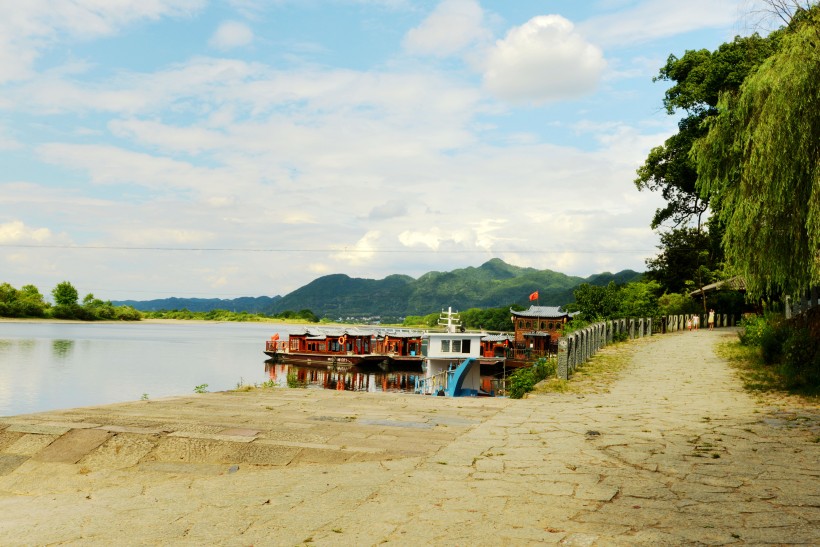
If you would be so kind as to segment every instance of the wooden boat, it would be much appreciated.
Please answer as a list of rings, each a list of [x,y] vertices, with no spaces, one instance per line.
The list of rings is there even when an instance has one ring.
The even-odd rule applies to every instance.
[[[311,327],[298,328],[288,332],[288,340],[280,340],[278,334],[266,342],[264,353],[275,361],[314,366],[326,366],[336,369],[353,366],[361,368],[370,366],[379,368],[385,371],[397,369],[405,370],[420,369],[422,360],[421,351],[422,333],[418,331],[399,329],[375,329],[328,327]]]

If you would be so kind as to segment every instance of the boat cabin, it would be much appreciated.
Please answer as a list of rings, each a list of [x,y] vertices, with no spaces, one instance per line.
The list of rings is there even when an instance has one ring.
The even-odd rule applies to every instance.
[[[465,396],[475,396],[481,392],[482,386],[480,359],[482,355],[482,333],[473,333],[459,332],[460,322],[457,315],[451,309],[441,315],[440,324],[447,327],[445,332],[432,332],[424,335],[423,353],[424,357],[424,376],[417,387],[417,392],[432,395]]]
[[[329,328],[308,327],[297,330],[289,331],[286,345],[287,353],[301,353],[366,355],[372,352],[374,334],[370,331],[364,331],[357,329]]]

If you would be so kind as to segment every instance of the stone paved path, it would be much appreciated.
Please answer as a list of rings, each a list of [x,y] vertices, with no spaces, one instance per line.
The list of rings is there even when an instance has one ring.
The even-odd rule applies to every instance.
[[[547,543],[574,545],[820,544],[820,416],[817,407],[771,408],[755,401],[712,350],[721,333],[705,331],[661,336],[635,343],[633,363],[609,389],[585,395],[555,394],[514,401],[499,399],[463,399],[303,390],[210,394],[0,419],[0,545],[58,544],[315,545],[521,545]]]

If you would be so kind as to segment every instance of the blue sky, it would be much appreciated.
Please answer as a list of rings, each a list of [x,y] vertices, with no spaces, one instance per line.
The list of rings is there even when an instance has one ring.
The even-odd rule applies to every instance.
[[[642,271],[659,238],[647,227],[660,197],[634,189],[635,170],[651,150],[675,131],[677,119],[661,109],[666,84],[651,82],[669,54],[716,46],[738,34],[749,34],[753,0],[601,0],[597,1],[417,0],[29,0],[0,6],[0,279],[18,287],[31,282],[46,292],[63,279],[103,299],[145,299],[170,296],[225,297],[284,294],[331,272],[370,278],[476,266],[494,257],[519,265],[583,276],[628,268]]]

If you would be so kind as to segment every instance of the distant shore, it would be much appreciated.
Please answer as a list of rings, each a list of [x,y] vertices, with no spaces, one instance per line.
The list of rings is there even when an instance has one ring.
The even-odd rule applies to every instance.
[[[72,319],[36,318],[26,318],[0,317],[0,323],[41,323],[64,324],[183,324],[206,324],[229,323],[263,323],[278,324],[301,325],[314,325],[347,327],[364,326],[344,323],[325,322],[323,323],[308,323],[303,320],[289,319],[277,319],[273,318],[250,321],[232,321],[188,319],[145,318],[138,321],[104,320],[87,321]],[[387,327],[406,328],[394,325],[379,325],[382,327]]]

